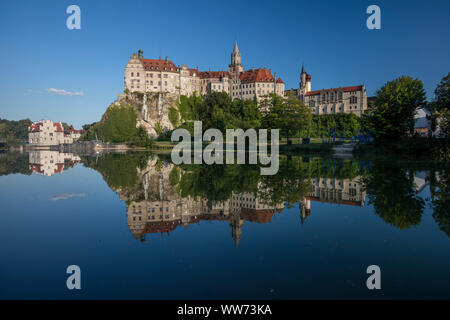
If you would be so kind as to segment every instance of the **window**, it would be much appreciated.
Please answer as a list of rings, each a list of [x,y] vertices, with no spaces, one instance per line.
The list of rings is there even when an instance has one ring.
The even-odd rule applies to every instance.
[[[132,73],[131,71],[131,77],[135,76],[134,75],[133,71]]]
[[[139,72],[137,72],[136,76],[139,77]]]

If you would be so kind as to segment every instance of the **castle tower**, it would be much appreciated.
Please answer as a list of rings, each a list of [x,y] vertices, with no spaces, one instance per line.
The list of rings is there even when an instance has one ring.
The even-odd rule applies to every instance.
[[[235,42],[234,48],[232,53],[231,56],[231,64],[229,65],[229,69],[230,73],[236,74],[237,73],[238,74],[244,71],[244,69],[241,63],[241,56],[240,52],[238,48],[237,42]]]
[[[244,219],[241,219],[239,213],[235,212],[236,213],[233,213],[231,218],[230,221],[230,225],[232,229],[232,236],[234,240],[235,246],[237,248],[239,244],[239,242],[242,236],[242,227],[244,223]]]
[[[308,74],[306,72],[303,64],[302,63],[302,68],[300,76],[300,83],[299,85],[298,96],[303,97],[307,92],[311,91],[311,76]]]

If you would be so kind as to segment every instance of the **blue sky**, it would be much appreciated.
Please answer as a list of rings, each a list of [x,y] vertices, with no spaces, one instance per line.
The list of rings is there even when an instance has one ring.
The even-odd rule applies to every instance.
[[[65,121],[79,127],[83,124],[99,120],[106,108],[123,89],[124,68],[131,54],[142,48],[146,58],[168,57],[176,64],[204,69],[225,70],[230,62],[230,56],[234,43],[237,38],[245,68],[267,67],[283,78],[287,88],[297,87],[302,62],[312,77],[312,90],[365,83],[370,96],[387,81],[404,74],[421,79],[430,100],[434,96],[433,92],[440,79],[450,71],[450,1],[261,1],[227,1],[223,4],[216,1],[78,1],[49,1],[1,1],[0,9],[0,118]],[[81,7],[81,30],[67,30],[66,25],[66,7],[75,3]],[[381,7],[381,30],[367,30],[366,25],[366,9],[371,3]],[[50,87],[83,95],[62,95],[49,92]]]

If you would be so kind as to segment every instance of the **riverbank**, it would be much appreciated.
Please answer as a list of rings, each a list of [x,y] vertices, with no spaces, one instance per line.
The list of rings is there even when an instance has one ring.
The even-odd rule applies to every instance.
[[[438,163],[450,163],[450,139],[441,139],[421,137],[410,137],[398,141],[386,143],[375,143],[367,145],[357,145],[354,150],[354,155],[360,158],[383,159],[403,159],[410,162],[421,161],[430,161]]]

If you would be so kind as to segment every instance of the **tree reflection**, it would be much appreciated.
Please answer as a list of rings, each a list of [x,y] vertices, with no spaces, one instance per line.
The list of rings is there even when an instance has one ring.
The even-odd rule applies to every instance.
[[[447,234],[447,236],[450,236],[450,171],[447,169],[440,172],[438,172],[432,175],[432,181],[434,182],[431,187],[433,210],[434,208],[433,217],[441,230]]]
[[[409,172],[392,162],[386,163],[380,161],[376,161],[371,169],[367,173],[364,180],[369,199],[369,204],[373,205],[376,214],[380,216],[384,221],[392,225],[401,229],[405,229],[419,225],[424,207],[424,200],[415,194],[414,181],[411,170]]]

